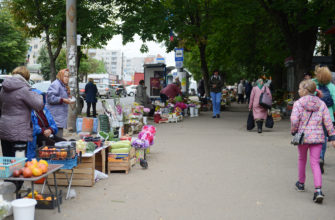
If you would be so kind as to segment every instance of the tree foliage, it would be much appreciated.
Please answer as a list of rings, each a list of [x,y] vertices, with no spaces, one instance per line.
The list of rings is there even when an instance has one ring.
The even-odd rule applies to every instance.
[[[17,66],[21,65],[25,62],[26,54],[28,47],[26,40],[23,33],[18,29],[14,22],[10,13],[4,8],[0,8],[0,70],[5,72],[9,72]]]
[[[95,73],[104,73],[106,72],[105,67],[103,62],[86,56],[82,56],[80,62],[81,64],[78,72],[79,79],[83,79],[86,74]],[[47,53],[47,49],[44,45],[39,52],[38,63],[42,64],[41,65],[41,72],[45,80],[50,80],[49,75],[50,77],[50,61]],[[66,50],[62,49],[56,61],[56,71],[58,72],[59,70],[67,68],[66,57]]]

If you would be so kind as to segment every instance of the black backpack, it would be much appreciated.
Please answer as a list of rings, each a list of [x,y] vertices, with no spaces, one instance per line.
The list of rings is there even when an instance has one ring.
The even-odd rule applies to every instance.
[[[322,92],[323,96],[321,99],[326,105],[328,107],[329,107],[334,105],[334,101],[333,100],[330,92],[326,85],[319,85],[319,90]]]

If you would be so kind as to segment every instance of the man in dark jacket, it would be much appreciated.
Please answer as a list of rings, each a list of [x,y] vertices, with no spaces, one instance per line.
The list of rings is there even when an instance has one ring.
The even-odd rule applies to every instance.
[[[219,73],[216,69],[210,79],[210,94],[212,99],[213,111],[213,118],[220,118],[221,99],[222,93],[222,89],[223,83],[220,76],[219,77]]]
[[[98,91],[96,85],[93,83],[93,79],[91,78],[89,78],[89,82],[87,83],[85,87],[85,91],[87,106],[87,117],[90,117],[90,109],[92,104],[93,112],[93,117],[96,117],[96,110],[97,96],[96,98]]]

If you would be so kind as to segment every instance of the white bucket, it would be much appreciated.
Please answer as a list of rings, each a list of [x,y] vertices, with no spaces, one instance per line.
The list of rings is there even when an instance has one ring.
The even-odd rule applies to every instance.
[[[34,220],[35,208],[36,204],[37,204],[36,200],[32,199],[28,199],[26,198],[24,199],[17,199],[11,202],[12,206],[13,206],[14,220]]]
[[[197,108],[195,108],[195,112],[194,116],[197,117],[199,116],[199,109]]]
[[[189,107],[190,111],[190,117],[195,117],[195,107]]]
[[[146,125],[147,125],[147,117],[145,115],[143,118],[143,124]]]

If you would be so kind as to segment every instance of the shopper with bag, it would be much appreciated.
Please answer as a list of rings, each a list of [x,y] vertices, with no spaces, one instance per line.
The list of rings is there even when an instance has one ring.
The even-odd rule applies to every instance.
[[[332,122],[334,123],[335,99],[335,86],[332,82],[331,84],[332,76],[332,75],[328,67],[322,67],[316,66],[315,71],[316,79],[313,79],[317,86],[317,89],[320,90],[320,91],[322,95],[320,96],[321,100],[325,103],[329,111]],[[324,168],[325,154],[327,146],[326,141],[327,143],[327,133],[325,129],[324,130],[325,138],[325,142],[322,147],[322,150],[320,156],[320,164],[321,172],[324,173]]]
[[[322,177],[319,163],[319,159],[322,148],[322,145],[325,141],[325,136],[323,126],[324,126],[329,136],[329,140],[335,148],[335,132],[327,106],[321,99],[314,95],[316,90],[316,84],[311,80],[303,80],[299,86],[299,94],[301,98],[294,103],[293,110],[291,116],[291,132],[294,137],[292,143],[298,145],[298,180],[296,183],[296,189],[299,191],[304,191],[305,189],[304,183],[306,178],[305,173],[307,158],[307,151],[310,150],[310,162],[314,178],[314,184],[315,190],[313,200],[316,203],[322,203],[324,196],[321,190],[322,184]]]
[[[255,87],[253,87],[250,97],[249,110],[253,112],[253,117],[256,122],[258,130],[258,133],[262,133],[262,129],[264,120],[266,120],[268,116],[268,109],[262,106],[262,96],[265,97],[265,94],[268,99],[272,99],[272,96],[269,88],[265,86],[264,87],[264,83],[262,79],[258,79]]]

